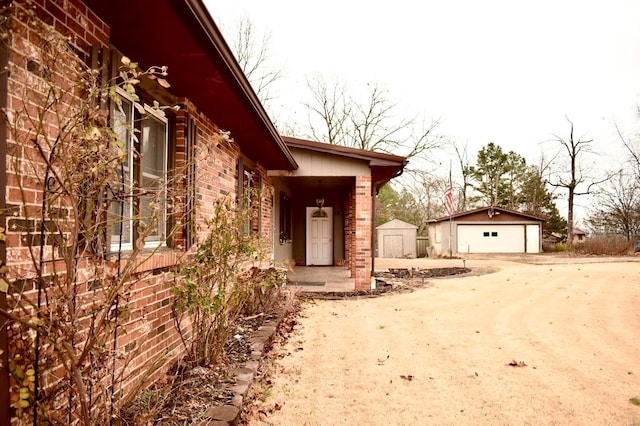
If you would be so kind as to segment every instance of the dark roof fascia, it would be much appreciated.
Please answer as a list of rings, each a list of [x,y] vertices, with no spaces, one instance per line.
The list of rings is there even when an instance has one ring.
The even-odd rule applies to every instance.
[[[455,214],[450,217],[446,216],[429,221],[430,223],[434,223],[443,222],[451,219],[451,218],[455,219],[479,212],[486,211],[491,209],[520,216],[534,220],[542,222],[546,222],[547,218],[540,217],[519,212],[500,207],[482,207],[476,209],[458,213]]]
[[[260,119],[278,147],[283,153],[287,160],[290,164],[292,169],[297,169],[298,166],[291,152],[276,129],[273,123],[267,114],[232,52],[210,15],[206,7],[201,0],[183,0],[200,24],[200,25],[232,74],[236,82],[250,102],[256,114]]]

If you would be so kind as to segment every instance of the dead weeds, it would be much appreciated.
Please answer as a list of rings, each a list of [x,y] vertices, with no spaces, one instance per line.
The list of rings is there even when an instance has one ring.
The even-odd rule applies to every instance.
[[[235,393],[229,388],[235,384],[234,370],[243,366],[250,358],[251,353],[250,340],[257,332],[259,327],[265,323],[274,319],[280,319],[280,324],[275,337],[283,339],[296,322],[300,304],[296,301],[289,301],[272,314],[247,317],[239,321],[235,326],[234,335],[225,343],[223,359],[213,367],[208,368],[192,365],[183,359],[177,363],[155,384],[141,393],[134,403],[126,408],[116,423],[120,425],[155,425],[172,426],[197,425],[205,420],[205,412],[210,408],[216,406],[231,405]],[[262,365],[252,387],[261,387],[263,380]],[[265,348],[267,354],[270,348]]]

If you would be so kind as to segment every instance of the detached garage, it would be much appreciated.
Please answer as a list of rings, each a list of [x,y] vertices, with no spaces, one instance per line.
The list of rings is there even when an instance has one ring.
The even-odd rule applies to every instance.
[[[446,256],[450,254],[479,253],[541,253],[541,246],[542,226],[546,219],[496,207],[485,207],[478,209],[456,214],[452,218],[444,217],[430,222],[429,229],[430,246],[428,250],[430,256]]]
[[[377,256],[388,258],[416,258],[416,250],[417,226],[397,219],[394,219],[376,227],[377,235]]]

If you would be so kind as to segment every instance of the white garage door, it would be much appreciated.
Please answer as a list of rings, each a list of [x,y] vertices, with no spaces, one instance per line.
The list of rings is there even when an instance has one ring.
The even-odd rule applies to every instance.
[[[525,225],[458,225],[457,230],[458,253],[525,253]]]

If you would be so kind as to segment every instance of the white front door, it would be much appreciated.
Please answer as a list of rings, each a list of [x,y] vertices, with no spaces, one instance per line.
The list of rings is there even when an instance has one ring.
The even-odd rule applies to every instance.
[[[333,211],[332,207],[324,207],[320,210],[316,207],[306,207],[307,228],[306,233],[307,234],[306,251],[306,263],[308,266],[315,265],[333,265],[333,225],[332,223]]]

